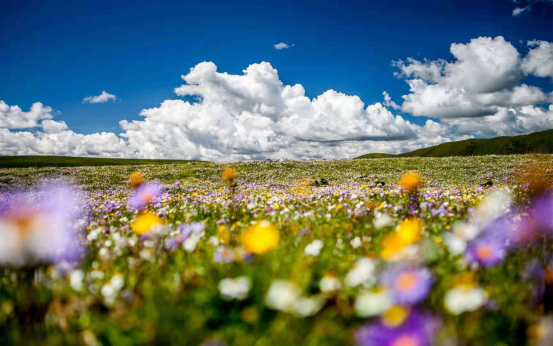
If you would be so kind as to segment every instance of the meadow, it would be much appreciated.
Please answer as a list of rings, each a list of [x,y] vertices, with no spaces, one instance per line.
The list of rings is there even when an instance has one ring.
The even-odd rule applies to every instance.
[[[323,161],[242,162],[230,165],[205,162],[119,166],[0,168],[0,344],[134,345],[138,344],[213,345],[388,345],[400,346],[449,345],[549,345],[553,338],[553,154],[434,158],[394,158]]]

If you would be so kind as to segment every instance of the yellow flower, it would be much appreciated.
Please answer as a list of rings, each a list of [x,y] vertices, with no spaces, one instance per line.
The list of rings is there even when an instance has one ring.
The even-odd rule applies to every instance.
[[[157,225],[162,224],[162,220],[155,214],[151,213],[145,213],[137,216],[136,220],[131,224],[131,227],[134,232],[140,235],[146,234],[146,233],[150,232],[153,227]]]
[[[416,190],[421,184],[421,177],[419,173],[417,172],[406,172],[404,173],[403,173],[400,179],[400,184],[403,189],[411,191]]]
[[[416,242],[420,239],[420,235],[423,225],[422,221],[417,218],[410,218],[401,222],[397,227],[395,231],[385,236],[382,241],[382,246],[381,257],[386,260],[391,260],[406,247]]]
[[[402,324],[409,315],[410,311],[407,308],[397,305],[392,307],[388,310],[382,315],[382,321],[388,326],[392,327],[396,327]]]
[[[131,187],[136,188],[142,184],[144,180],[144,178],[142,174],[138,172],[134,172],[130,174],[129,183]]]
[[[235,179],[236,175],[236,169],[232,167],[228,167],[224,169],[222,173],[223,178],[228,181],[232,181]]]
[[[250,227],[247,231],[243,233],[242,240],[245,246],[247,251],[257,254],[263,254],[265,253],[277,245],[279,241],[279,235],[278,231],[270,222],[266,221],[261,221]]]

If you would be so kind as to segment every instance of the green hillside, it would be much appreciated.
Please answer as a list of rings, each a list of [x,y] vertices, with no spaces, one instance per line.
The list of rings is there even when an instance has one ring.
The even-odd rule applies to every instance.
[[[378,153],[368,154],[358,157],[358,159],[367,158],[400,157],[438,157],[461,156],[498,155],[537,153],[553,153],[553,130],[546,130],[548,131],[537,132],[526,135],[507,137],[500,137],[485,139],[472,139],[460,141],[444,143],[439,145],[420,149],[410,152],[395,155]]]
[[[190,162],[185,160],[161,160],[139,159],[100,158],[80,157],[54,156],[0,156],[0,168],[25,167],[63,167],[86,166],[101,166],[124,165],[164,164],[179,163]]]

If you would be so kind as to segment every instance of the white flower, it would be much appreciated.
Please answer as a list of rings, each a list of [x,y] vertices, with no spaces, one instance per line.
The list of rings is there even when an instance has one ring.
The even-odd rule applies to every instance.
[[[275,280],[271,285],[268,292],[265,298],[265,304],[270,308],[275,310],[286,311],[293,311],[294,304],[301,296],[301,290],[298,286],[293,283],[289,281],[283,280]]]
[[[84,273],[82,270],[78,269],[71,273],[69,277],[70,285],[74,291],[80,291],[83,289],[83,285]]]
[[[482,306],[487,302],[487,294],[482,288],[478,287],[459,286],[448,291],[445,296],[444,301],[446,307],[449,312],[455,315],[457,315],[467,311],[472,311],[476,310]]]
[[[379,229],[390,225],[392,222],[391,217],[386,214],[381,214],[374,219],[373,220],[373,224],[375,228]]]
[[[305,254],[307,255],[318,256],[324,244],[321,240],[314,240],[308,245],[307,245],[304,251]]]
[[[302,297],[296,300],[293,307],[295,313],[302,317],[310,316],[316,314],[323,306],[325,302],[325,299],[319,296],[314,296],[310,297]]]
[[[325,276],[320,280],[319,285],[319,287],[322,293],[331,293],[339,290],[342,288],[342,284],[340,280],[338,278],[330,276]]]
[[[368,258],[363,258],[358,261],[353,268],[348,273],[345,279],[346,286],[353,287],[366,283],[368,283],[372,279],[374,279],[373,272],[374,274],[375,265],[374,261]]]
[[[220,292],[223,299],[228,300],[232,300],[234,299],[239,300],[243,300],[247,297],[249,292],[251,288],[251,282],[249,278],[242,276],[243,277],[231,278],[226,278],[220,281],[218,288]]]
[[[356,237],[350,241],[351,246],[355,249],[362,245],[362,241],[361,241],[360,237]]]
[[[457,236],[456,234],[452,233],[445,233],[443,237],[444,238],[444,242],[448,248],[450,253],[453,255],[458,255],[464,253],[465,250],[467,246],[467,241],[464,239]]]
[[[394,302],[389,290],[383,289],[376,291],[366,291],[357,296],[354,307],[358,316],[363,317],[369,317],[379,315],[385,312],[393,306]]]
[[[496,191],[485,198],[478,206],[475,211],[475,215],[479,223],[481,228],[485,227],[489,222],[503,215],[508,212],[511,204],[511,197],[509,193],[504,191]]]

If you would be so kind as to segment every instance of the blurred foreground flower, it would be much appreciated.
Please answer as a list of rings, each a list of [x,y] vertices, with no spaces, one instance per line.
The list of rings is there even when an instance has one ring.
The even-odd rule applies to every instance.
[[[43,187],[38,190],[13,193],[7,196],[0,212],[0,265],[20,266],[38,263],[58,263],[62,261],[78,261],[84,252],[80,236],[84,221],[79,225],[79,218],[83,216],[83,205],[78,198],[81,191],[66,185],[58,185],[56,186]]]
[[[356,331],[354,336],[356,344],[362,346],[428,346],[433,344],[433,340],[439,326],[437,320],[431,315],[420,313],[415,310],[408,312],[403,310],[399,306],[396,310],[399,317],[394,322],[395,325],[390,325],[390,323],[386,322],[386,318],[382,318],[378,321],[361,327]]]
[[[140,210],[147,206],[160,196],[162,192],[162,188],[160,184],[155,182],[151,182],[140,185],[136,190],[129,198],[128,204],[130,208],[136,210]]]
[[[143,175],[139,172],[134,172],[130,174],[129,180],[129,184],[132,188],[136,188],[140,186],[143,183],[144,179]]]
[[[241,276],[243,277],[231,278],[226,278],[220,281],[218,287],[219,291],[221,295],[224,300],[243,300],[248,297],[248,293],[251,287],[251,280],[247,277]]]
[[[354,267],[350,270],[346,276],[345,281],[346,285],[350,287],[355,287],[362,284],[369,284],[375,281],[374,272],[376,266],[374,260],[367,258],[363,258],[358,260]]]
[[[236,169],[232,167],[227,167],[222,171],[222,175],[224,179],[230,182],[233,182],[236,176]]]
[[[151,231],[154,227],[162,224],[162,220],[154,213],[146,213],[142,214],[139,214],[136,219],[131,225],[132,230],[139,235],[143,235]]]
[[[424,300],[429,293],[433,282],[432,273],[426,268],[404,268],[398,267],[383,273],[381,280],[383,286],[391,290],[395,301],[400,304],[417,304]]]
[[[255,254],[263,254],[275,247],[279,241],[279,234],[277,229],[268,221],[263,220],[257,223],[244,232],[242,239],[247,251],[251,252]]]
[[[467,311],[472,311],[476,310],[482,306],[487,302],[487,293],[481,288],[472,284],[461,284],[447,292],[444,299],[445,306],[450,313],[457,315]]]
[[[414,191],[418,189],[420,187],[421,183],[421,177],[419,173],[417,172],[406,172],[401,175],[400,180],[400,186],[405,190],[410,191]]]
[[[391,292],[387,289],[379,288],[363,292],[356,298],[354,306],[356,312],[358,316],[363,317],[367,317],[376,316],[381,314],[385,312],[393,306],[394,302]]]
[[[413,244],[419,240],[423,225],[422,219],[414,218],[408,218],[399,224],[394,232],[387,234],[382,241],[382,246],[381,257],[386,260],[391,261],[397,261],[402,259],[405,255],[404,250],[409,246]]]

